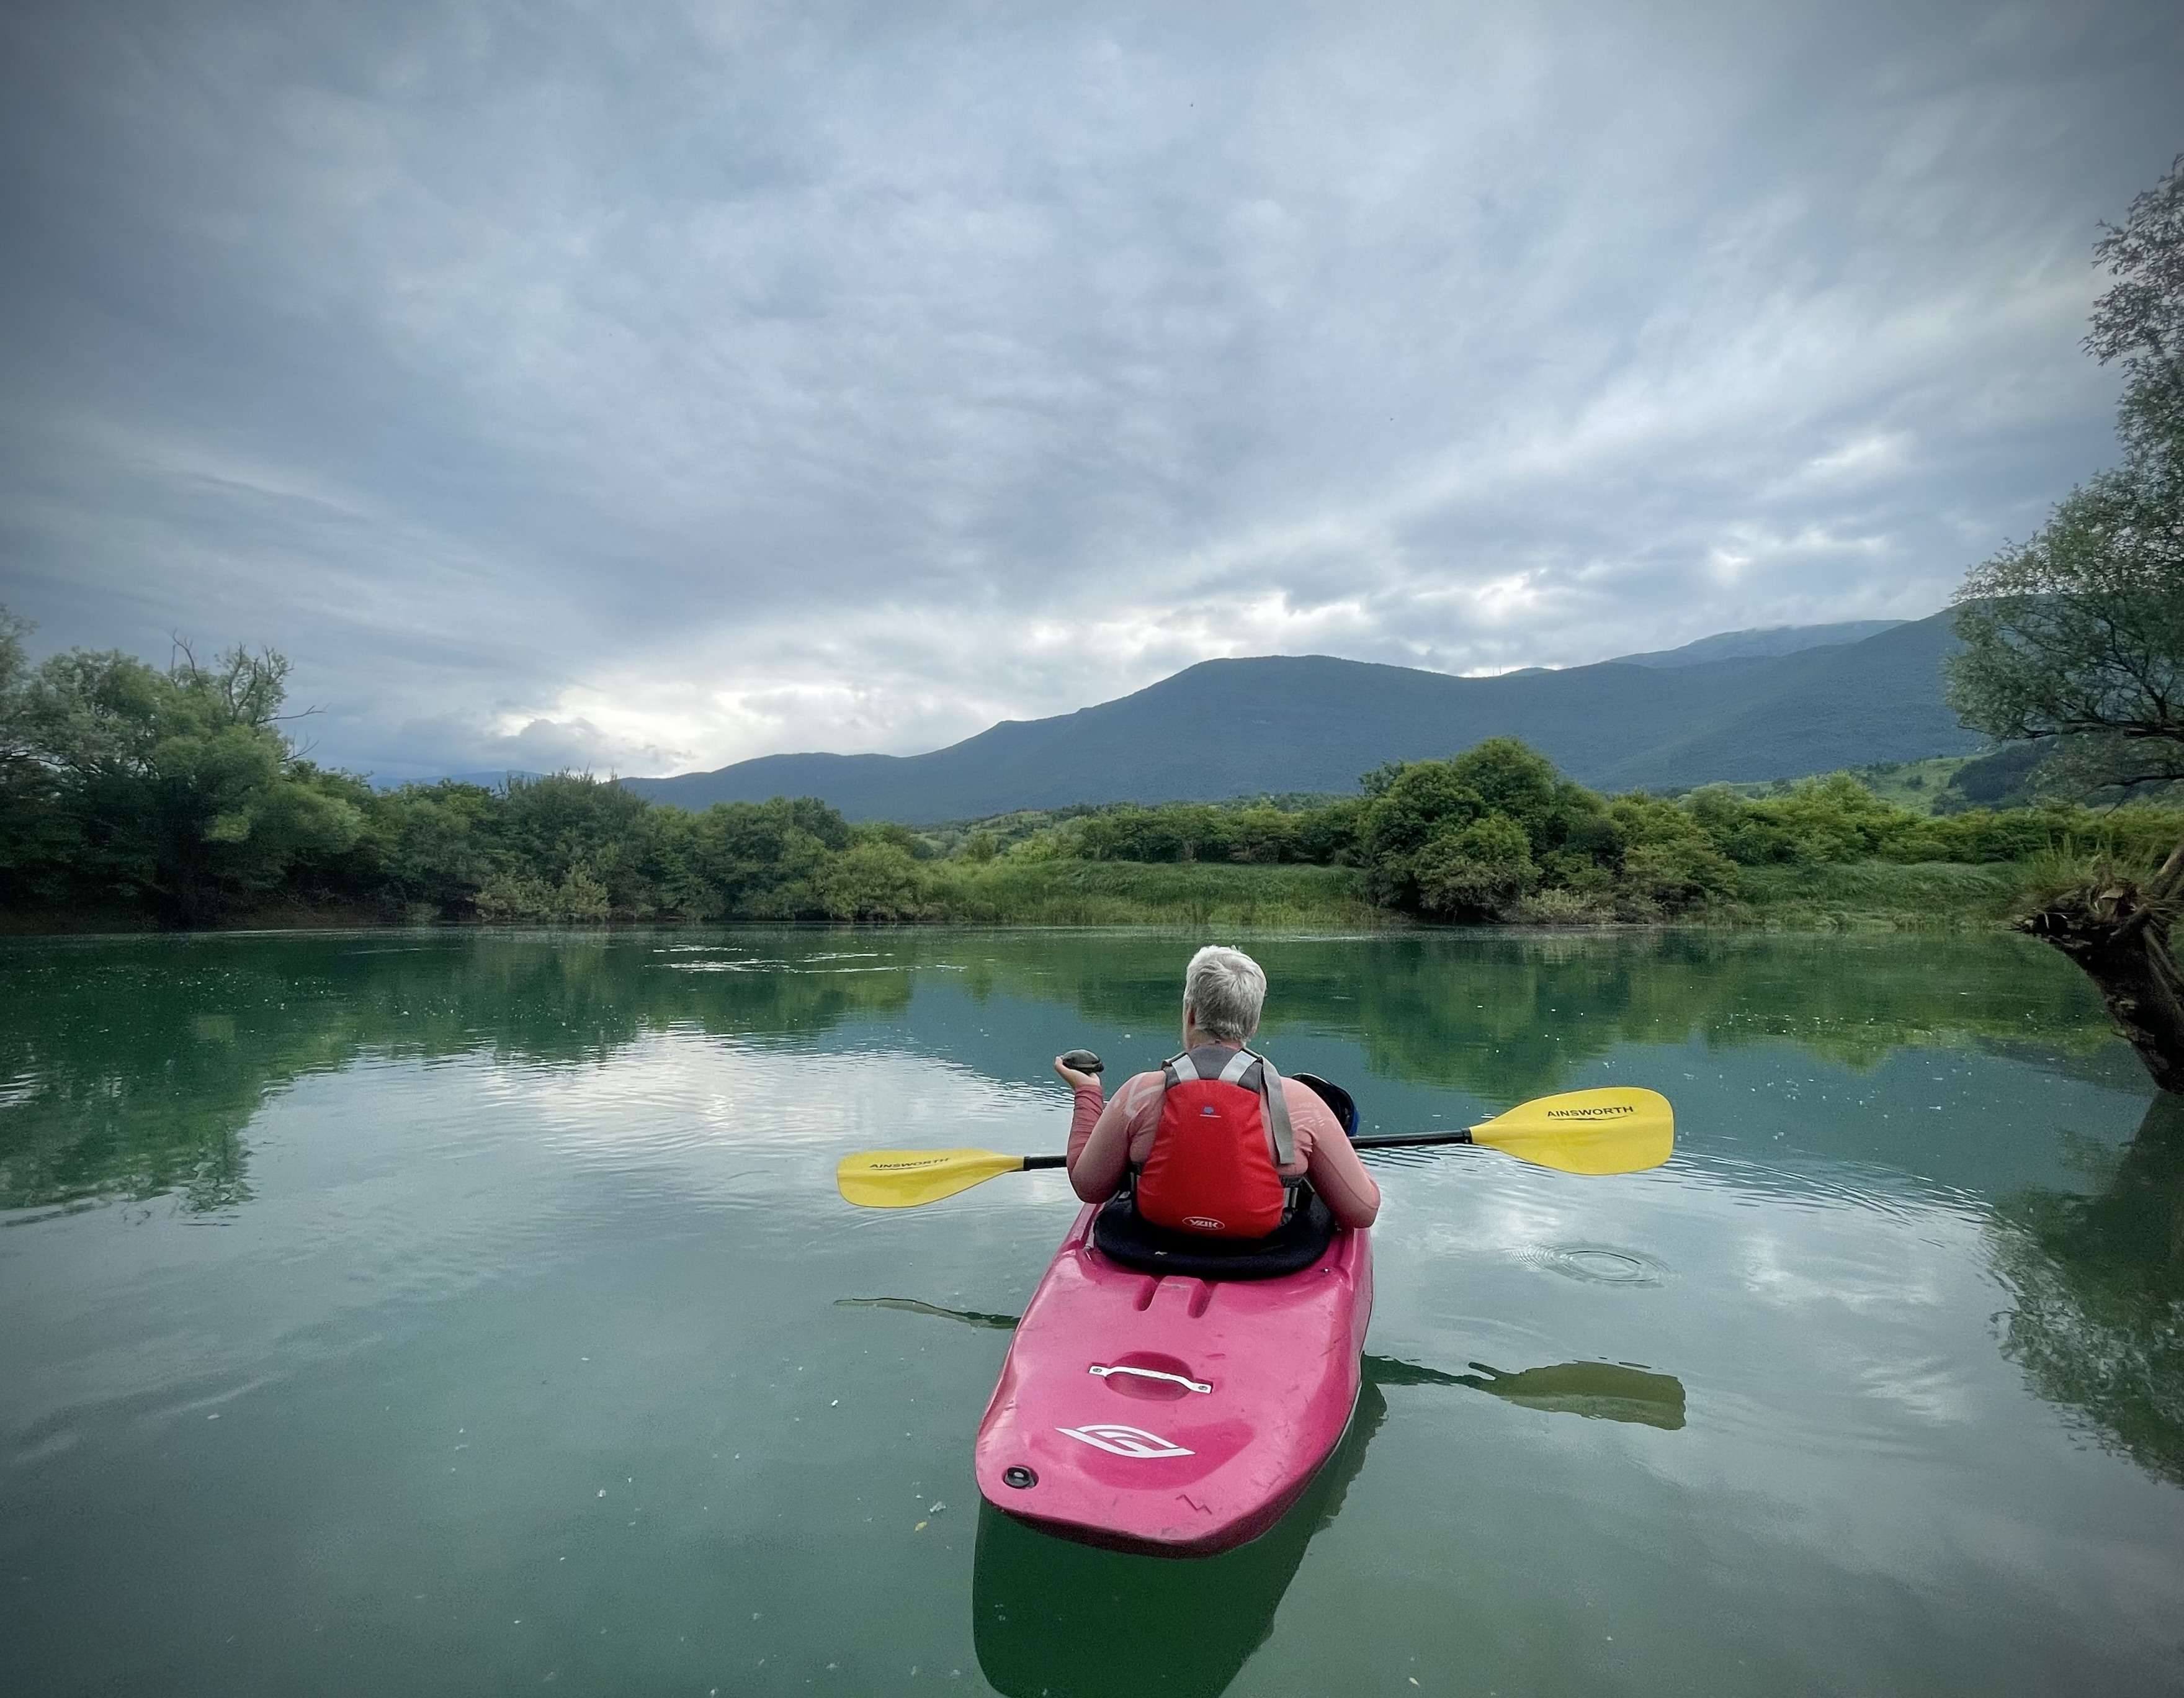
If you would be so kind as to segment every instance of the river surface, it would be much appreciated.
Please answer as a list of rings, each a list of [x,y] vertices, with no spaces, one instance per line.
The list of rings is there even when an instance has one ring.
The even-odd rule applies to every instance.
[[[0,944],[0,1664],[9,1694],[299,1695],[1245,1694],[2172,1695],[2184,1689],[2184,1118],[2153,1095],[2072,969],[2017,940],[1459,933],[1247,940],[1274,983],[1262,1044],[1279,1063],[1348,1084],[1370,1129],[1462,1125],[1537,1093],[1612,1081],[1661,1089],[1680,1116],[1674,1159],[1636,1177],[1574,1179],[1469,1149],[1386,1157],[1367,1388],[1348,1438],[1296,1511],[1267,1539],[1218,1560],[1169,1564],[1060,1545],[980,1508],[970,1444],[1010,1334],[1073,1207],[1059,1175],[1012,1175],[922,1210],[857,1212],[831,1186],[841,1153],[883,1145],[1059,1149],[1068,1111],[1047,1058],[1085,1044],[1120,1077],[1172,1049],[1185,939],[1137,933],[789,930],[566,934],[386,932]]]

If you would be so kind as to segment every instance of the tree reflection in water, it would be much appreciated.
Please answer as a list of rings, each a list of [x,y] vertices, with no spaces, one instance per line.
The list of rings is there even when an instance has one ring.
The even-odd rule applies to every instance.
[[[192,1213],[248,1202],[246,1128],[268,1101],[309,1075],[337,1072],[370,1059],[431,1062],[471,1055],[537,1066],[599,1064],[647,1035],[677,1028],[725,1036],[774,1037],[824,1032],[849,1017],[896,1014],[911,1000],[911,973],[829,971],[823,935],[796,937],[793,953],[817,961],[771,959],[783,939],[733,936],[692,945],[683,934],[411,934],[141,939],[13,945],[0,969],[0,1210],[58,1210],[172,1193]]]
[[[1997,1267],[2015,1292],[2016,1305],[2003,1319],[2003,1352],[2022,1366],[2038,1395],[2077,1412],[2086,1429],[2104,1446],[2127,1455],[2158,1477],[2184,1485],[2184,1101],[2166,1094],[2156,1097],[2105,1188],[2091,1198],[2046,1190],[2026,1192],[2002,1204]]]
[[[189,1210],[228,1208],[248,1198],[244,1131],[266,1100],[304,1077],[371,1060],[433,1061],[471,1055],[534,1067],[599,1065],[645,1036],[675,1031],[740,1038],[816,1036],[850,1019],[900,1017],[925,969],[980,1003],[1002,992],[1034,1008],[1068,1003],[1094,1023],[1166,1031],[1181,959],[1174,938],[1103,933],[838,933],[810,930],[544,933],[442,932],[21,941],[0,954],[0,1210],[62,1209],[174,1193]],[[1276,984],[1270,1042],[1302,1028],[1354,1040],[1373,1072],[1507,1103],[1563,1087],[1578,1070],[1627,1044],[1792,1042],[1823,1059],[1864,1069],[1904,1046],[2003,1048],[2046,1067],[2067,1066],[2111,1041],[2099,1004],[2068,969],[1994,937],[1870,941],[1690,932],[1600,936],[1418,933],[1355,941],[1291,938],[1255,943]]]

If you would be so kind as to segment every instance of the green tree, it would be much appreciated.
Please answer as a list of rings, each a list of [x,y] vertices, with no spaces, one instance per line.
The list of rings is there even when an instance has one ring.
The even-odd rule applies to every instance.
[[[829,858],[816,880],[819,898],[829,918],[850,920],[906,920],[918,918],[925,908],[925,892],[920,870],[909,849],[893,834],[903,831],[899,826],[875,830],[861,827],[857,839],[844,852]]]
[[[493,791],[480,785],[445,781],[432,785],[410,785],[374,796],[367,805],[359,851],[370,869],[372,897],[400,912],[422,908],[437,919],[469,919],[480,888],[492,874],[494,815],[499,799]]]
[[[1549,829],[1563,780],[1552,762],[1522,742],[1510,737],[1492,737],[1480,742],[1448,762],[1449,773],[1457,783],[1476,793],[1488,812],[1502,813],[1523,826],[1534,844]]]
[[[826,910],[816,881],[830,857],[849,847],[851,830],[841,813],[815,798],[776,798],[765,802],[716,803],[697,818],[692,830],[690,852],[694,869],[718,895],[724,914],[755,919],[823,918]]]
[[[1296,816],[1293,829],[1293,851],[1298,860],[1320,864],[1353,864],[1357,855],[1359,829],[1366,803],[1351,799],[1308,810]]]
[[[1624,896],[1642,918],[1646,911],[1674,911],[1710,898],[1734,894],[1737,887],[1735,866],[1714,846],[1692,813],[1652,796],[1635,794],[1618,799],[1608,809],[1622,841],[1620,886]]]
[[[0,606],[0,902],[16,906],[60,899],[80,835],[64,807],[56,773],[51,763],[41,757],[41,744],[31,721],[31,672],[25,651],[30,623]]]
[[[2107,226],[2094,256],[2118,280],[2098,301],[2085,346],[2102,362],[2121,360],[2126,381],[2120,407],[2119,434],[2132,461],[2164,464],[2174,473],[2184,447],[2184,155],[2178,155],[2164,180],[2135,199],[2121,227]]]
[[[1515,740],[1495,737],[1448,761],[1410,762],[1385,781],[1377,796],[1362,804],[1355,840],[1375,902],[1430,915],[1470,919],[1650,919],[1736,893],[1736,869],[1714,838],[1749,830],[1751,807],[1725,790],[1701,796],[1697,813],[1642,793],[1607,800],[1563,777],[1546,757]],[[1818,787],[1808,806],[1817,818],[1842,812],[1851,794],[1861,808],[1909,821],[1852,780]],[[1860,842],[1857,830],[1836,829],[1836,844]]]
[[[234,650],[204,665],[185,646],[164,673],[117,652],[69,651],[42,662],[18,689],[8,717],[25,760],[42,769],[70,837],[75,881],[86,896],[138,902],[181,924],[198,924],[249,896],[276,889],[300,869],[326,870],[355,843],[362,826],[356,781],[319,770],[297,756],[280,725],[288,664],[279,654]]]
[[[2039,533],[1972,570],[1958,593],[1956,626],[1964,648],[1949,664],[1950,700],[1964,723],[2002,740],[2062,740],[2065,755],[2046,768],[2047,783],[2122,790],[2184,779],[2184,154],[2160,183],[2133,202],[2123,227],[2110,227],[2094,251],[2117,281],[2098,300],[2086,346],[2098,360],[2123,361],[2126,380],[2118,422],[2125,461],[2070,494]],[[2170,947],[2170,929],[2184,903],[2184,841],[2143,880],[2110,867],[2054,896],[2019,924],[2064,952],[2088,974],[2160,1087],[2184,1092],[2184,986]]]
[[[1964,723],[1999,740],[2060,740],[2064,746],[2042,772],[2048,787],[2125,790],[2184,779],[2184,511],[2176,479],[2156,466],[2130,463],[2098,476],[2060,502],[2042,530],[1972,570],[1959,591],[1956,628],[1965,646],[1949,663],[1952,701]]]
[[[1455,918],[1496,917],[1539,885],[1540,875],[1524,828],[1508,815],[1496,811],[1464,826],[1446,825],[1416,855],[1412,864],[1419,906],[1429,913]]]
[[[1419,902],[1416,857],[1429,841],[1448,829],[1459,831],[1486,813],[1484,798],[1457,778],[1448,762],[1421,762],[1407,764],[1367,807],[1360,822],[1359,841],[1374,899],[1393,907],[1416,907]]]

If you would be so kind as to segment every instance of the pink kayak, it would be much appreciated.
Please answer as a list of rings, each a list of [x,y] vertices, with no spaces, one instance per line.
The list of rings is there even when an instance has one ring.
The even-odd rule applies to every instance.
[[[974,1466],[982,1495],[1000,1511],[1057,1535],[1111,1548],[1171,1556],[1208,1556],[1246,1542],[1273,1527],[1340,1441],[1357,1399],[1373,1288],[1368,1232],[1334,1229],[1325,1253],[1298,1271],[1259,1278],[1204,1278],[1124,1267],[1095,1243],[1095,1206],[1083,1208],[1023,1315],[978,1434]]]

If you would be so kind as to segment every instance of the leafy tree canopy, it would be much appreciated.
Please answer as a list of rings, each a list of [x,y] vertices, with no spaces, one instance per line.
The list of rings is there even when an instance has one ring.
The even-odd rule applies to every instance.
[[[1970,573],[1959,592],[1956,625],[1965,647],[1950,663],[1949,697],[1965,723],[2004,740],[2060,739],[2063,751],[2042,768],[2046,785],[2123,791],[2184,779],[2184,155],[2160,183],[2133,202],[2124,226],[2109,228],[2095,251],[2117,281],[2098,301],[2086,346],[2099,360],[2123,361],[2126,381],[2119,414],[2124,462],[2070,493],[2031,541],[2011,546]],[[2159,1087],[2184,1093],[2184,982],[2169,936],[2184,907],[2184,839],[2145,883],[2103,868],[2016,922],[2070,957],[2092,980]]]
[[[1965,646],[1949,663],[1949,699],[1964,723],[2000,740],[2064,739],[2064,755],[2045,769],[2046,784],[2084,793],[2184,779],[2184,155],[2161,183],[2134,201],[2124,226],[2109,229],[2094,252],[2117,280],[2098,299],[2086,347],[2102,360],[2122,360],[2126,380],[2119,420],[2126,461],[2070,493],[2032,539],[2009,546],[1970,573],[1958,591],[1956,628]]]
[[[2127,379],[2120,411],[2120,434],[2133,456],[2168,461],[2172,468],[2184,447],[2184,155],[2179,156],[2163,181],[2133,200],[2122,227],[2107,226],[2093,253],[2118,280],[2097,302],[2085,347],[2103,363],[2120,360]]]

